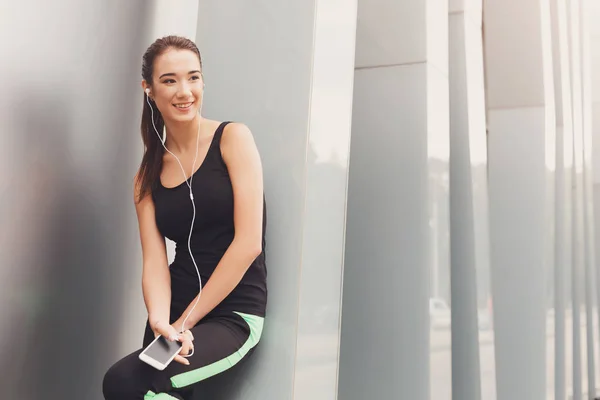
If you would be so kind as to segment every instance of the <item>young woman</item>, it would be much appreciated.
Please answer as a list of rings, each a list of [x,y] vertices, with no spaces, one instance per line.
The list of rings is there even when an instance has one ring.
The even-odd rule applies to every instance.
[[[103,391],[106,400],[190,399],[195,384],[230,368],[249,355],[261,337],[267,297],[264,236],[266,222],[261,161],[251,133],[244,124],[220,122],[204,118],[200,113],[204,98],[204,84],[201,56],[196,45],[185,37],[169,36],[155,41],[144,54],[142,69],[144,101],[141,129],[145,152],[134,182],[134,198],[139,225],[143,256],[142,286],[148,317],[142,348],[120,360],[109,369],[104,378]],[[139,360],[139,353],[158,335],[183,343],[179,354],[162,372]],[[165,237],[177,242],[176,254],[173,263],[168,266]]]

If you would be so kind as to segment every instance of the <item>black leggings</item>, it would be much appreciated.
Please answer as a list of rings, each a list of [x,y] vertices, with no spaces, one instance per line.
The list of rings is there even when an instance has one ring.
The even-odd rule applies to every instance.
[[[204,319],[191,330],[194,336],[194,354],[187,359],[191,365],[185,365],[172,361],[162,372],[139,360],[140,349],[118,361],[106,372],[103,383],[103,392],[105,400],[168,400],[177,399],[184,400],[191,399],[195,384],[229,369],[249,354],[258,343],[262,332],[264,318],[242,313],[232,313],[228,315]],[[144,339],[144,349],[154,338],[154,334],[147,324]]]

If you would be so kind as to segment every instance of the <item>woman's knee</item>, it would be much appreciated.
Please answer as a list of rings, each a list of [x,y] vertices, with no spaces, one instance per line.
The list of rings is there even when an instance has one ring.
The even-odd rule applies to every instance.
[[[104,376],[102,388],[105,400],[110,400],[117,399],[124,394],[120,391],[124,380],[123,373],[119,369],[116,364],[111,366]]]
[[[136,390],[136,381],[131,370],[123,362],[118,362],[109,368],[109,369],[104,376],[102,388],[105,400],[118,400],[130,398],[136,398],[138,390]]]

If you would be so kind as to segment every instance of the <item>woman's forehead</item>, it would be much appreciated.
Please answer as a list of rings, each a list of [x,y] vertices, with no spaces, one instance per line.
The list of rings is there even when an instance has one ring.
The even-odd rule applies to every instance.
[[[159,76],[164,73],[170,72],[187,74],[190,70],[200,70],[200,64],[198,56],[193,52],[189,50],[170,49],[165,52],[156,58],[154,67],[155,71]]]

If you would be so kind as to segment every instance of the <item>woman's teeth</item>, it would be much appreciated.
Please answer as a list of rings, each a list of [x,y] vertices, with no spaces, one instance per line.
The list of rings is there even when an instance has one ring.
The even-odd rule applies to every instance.
[[[180,108],[187,108],[191,106],[193,104],[191,103],[187,103],[183,104],[175,104],[175,107]]]

